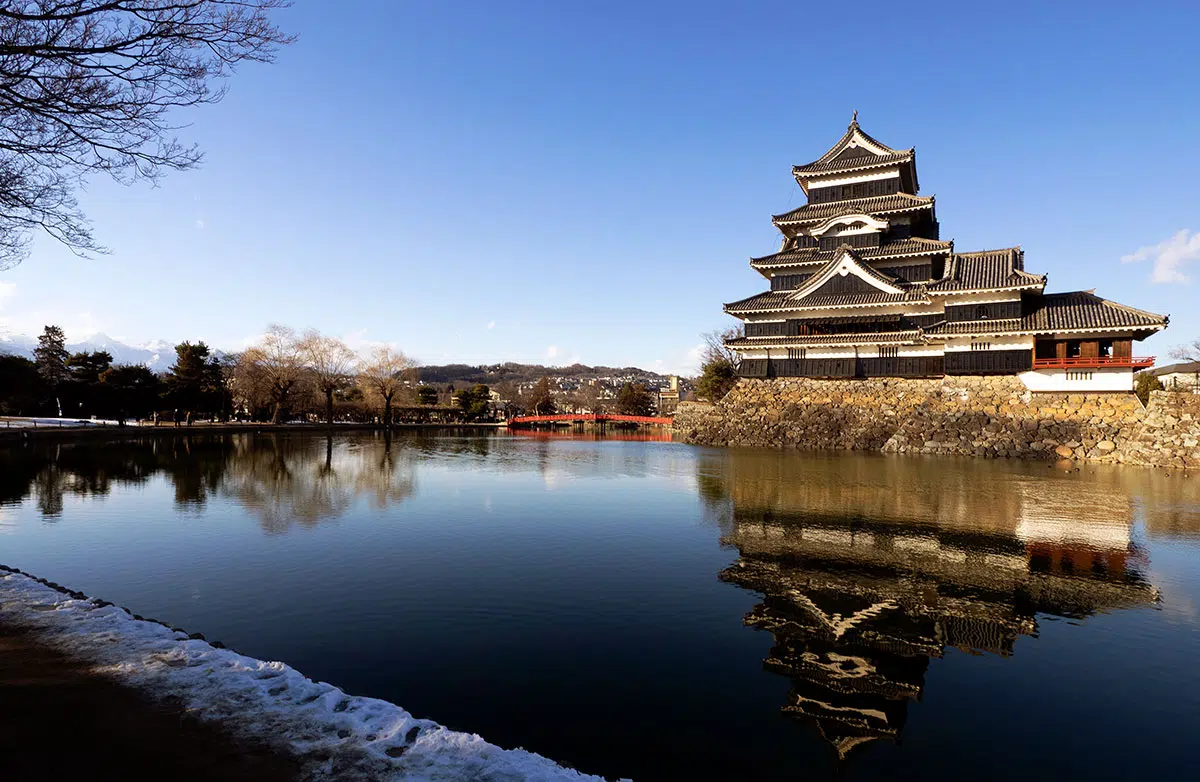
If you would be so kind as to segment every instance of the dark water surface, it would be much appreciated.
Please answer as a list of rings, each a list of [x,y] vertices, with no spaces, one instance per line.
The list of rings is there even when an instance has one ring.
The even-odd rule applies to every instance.
[[[697,448],[669,442],[599,441],[513,436],[383,438],[366,434],[334,437],[248,435],[0,448],[0,561],[219,640],[249,655],[286,661],[305,673],[507,746],[523,746],[592,773],[641,779],[1112,779],[1192,776],[1200,726],[1200,480],[1145,470],[1089,467],[1067,474],[1040,464]]]

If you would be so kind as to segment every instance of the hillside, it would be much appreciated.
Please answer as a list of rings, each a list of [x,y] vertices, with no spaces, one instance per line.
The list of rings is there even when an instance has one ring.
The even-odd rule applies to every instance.
[[[429,384],[452,383],[475,383],[494,384],[508,381],[518,383],[535,382],[543,377],[562,379],[608,379],[639,380],[656,386],[668,376],[635,367],[625,367],[589,366],[578,364],[562,367],[548,367],[543,365],[506,362],[499,364],[476,366],[457,364],[423,366],[419,369],[421,381]]]

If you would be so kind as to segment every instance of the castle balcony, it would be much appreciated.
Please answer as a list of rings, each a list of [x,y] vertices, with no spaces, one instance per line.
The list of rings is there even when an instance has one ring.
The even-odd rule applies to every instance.
[[[1033,369],[1086,369],[1119,368],[1144,369],[1154,366],[1155,357],[1117,356],[1108,356],[1034,358]]]

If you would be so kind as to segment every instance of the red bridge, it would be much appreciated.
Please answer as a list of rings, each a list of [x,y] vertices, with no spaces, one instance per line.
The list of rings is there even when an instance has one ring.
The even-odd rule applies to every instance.
[[[561,423],[565,424],[584,423],[627,423],[643,425],[670,425],[674,419],[670,417],[661,417],[626,415],[610,414],[556,414],[550,415],[517,416],[508,420],[509,425],[517,425],[547,423]]]

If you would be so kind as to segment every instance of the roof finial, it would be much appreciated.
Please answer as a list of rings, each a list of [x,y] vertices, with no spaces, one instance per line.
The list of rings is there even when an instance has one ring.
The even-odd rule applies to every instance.
[[[851,126],[857,126],[857,111],[856,108],[853,112]]]

